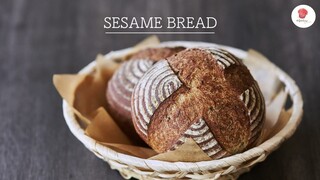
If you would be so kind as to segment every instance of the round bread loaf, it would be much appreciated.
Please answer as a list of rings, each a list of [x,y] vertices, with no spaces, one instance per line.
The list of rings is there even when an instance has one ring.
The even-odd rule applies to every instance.
[[[192,138],[207,155],[213,159],[216,159],[240,152],[254,145],[260,135],[265,117],[265,105],[263,97],[256,81],[255,81],[246,67],[238,58],[224,50],[211,48],[203,49],[195,48],[182,51],[170,57],[166,60],[159,61],[148,70],[139,81],[135,87],[131,100],[132,104],[132,119],[136,130],[142,139],[155,150],[160,153],[178,148],[181,144],[185,143],[188,138]]]
[[[135,131],[131,119],[131,96],[135,85],[147,70],[157,61],[168,57],[184,49],[183,47],[177,47],[173,48],[151,48],[140,51],[132,55],[130,59],[122,64],[114,74],[108,83],[106,94],[107,102],[107,109],[109,113],[116,121],[120,127],[122,129],[135,141],[139,141]]]

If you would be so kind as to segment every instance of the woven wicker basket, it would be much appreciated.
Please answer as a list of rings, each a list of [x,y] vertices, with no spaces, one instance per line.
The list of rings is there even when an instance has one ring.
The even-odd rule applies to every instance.
[[[100,144],[90,137],[85,134],[84,129],[82,129],[71,109],[65,101],[63,101],[63,111],[66,122],[73,134],[91,151],[98,157],[105,161],[114,169],[118,170],[123,177],[127,179],[133,177],[139,179],[174,179],[178,178],[191,179],[237,179],[241,174],[250,170],[255,164],[264,160],[270,153],[278,148],[280,144],[290,137],[292,136],[300,122],[303,113],[302,108],[303,103],[300,91],[293,80],[284,72],[269,61],[263,61],[265,67],[266,67],[278,77],[281,82],[285,85],[293,103],[292,106],[292,114],[287,124],[275,135],[258,146],[250,149],[242,153],[221,159],[201,162],[168,162],[156,160],[143,159],[136,157],[120,153]],[[159,45],[168,47],[180,45],[188,47],[203,46],[213,46],[226,49],[240,58],[246,58],[247,52],[239,49],[210,43],[194,42],[164,42]],[[131,48],[112,52],[106,55],[106,59],[111,59],[124,56],[129,53]],[[95,61],[90,64],[80,71],[80,73],[87,73],[92,71],[95,65]]]

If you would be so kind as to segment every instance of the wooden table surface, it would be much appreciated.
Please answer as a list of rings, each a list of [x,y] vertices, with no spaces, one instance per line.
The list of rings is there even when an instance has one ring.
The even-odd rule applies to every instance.
[[[320,100],[319,96],[320,88],[320,13],[320,1],[316,0],[303,1],[299,0],[259,0],[227,1],[223,0],[190,0],[186,1],[180,0],[132,0],[128,1],[120,0],[115,1],[107,0],[88,1],[84,0],[28,0],[0,0],[0,7],[0,164],[0,179],[42,179],[122,179],[118,172],[111,170],[108,165],[88,151],[70,132],[62,115],[61,99],[52,84],[52,75],[56,73],[75,73],[95,58],[96,54],[124,48],[135,44],[148,35],[104,35],[103,18],[107,16],[214,16],[219,21],[214,35],[163,35],[159,36],[161,40],[188,40],[205,41],[229,45],[243,49],[254,48],[264,54],[295,79],[302,92],[305,104],[302,123],[292,138],[285,142],[277,151],[273,153],[262,163],[253,168],[251,172],[239,177],[244,179],[320,179]],[[311,28],[304,29],[297,28],[291,21],[291,10],[299,4],[310,4],[316,11],[318,18]]]

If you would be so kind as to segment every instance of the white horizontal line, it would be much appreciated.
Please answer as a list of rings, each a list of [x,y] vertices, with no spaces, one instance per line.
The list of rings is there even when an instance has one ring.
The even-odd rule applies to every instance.
[[[105,32],[105,34],[215,34],[215,32]]]

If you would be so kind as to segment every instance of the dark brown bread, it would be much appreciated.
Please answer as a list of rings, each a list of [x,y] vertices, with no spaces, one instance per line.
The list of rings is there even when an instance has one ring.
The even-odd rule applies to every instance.
[[[163,152],[174,149],[185,142],[187,138],[193,138],[200,148],[212,158],[215,159],[240,152],[253,145],[260,135],[265,113],[264,100],[259,88],[249,71],[242,63],[241,61],[231,54],[223,50],[217,49],[187,49],[163,61],[160,61],[150,68],[140,80],[136,86],[132,98],[132,112],[133,122],[138,133],[142,138],[147,143],[158,152]]]
[[[151,48],[139,51],[131,56],[130,60],[124,62],[114,74],[110,81],[109,81],[106,93],[107,101],[107,109],[111,116],[117,121],[120,128],[124,130],[128,135],[132,136],[134,141],[139,141],[133,126],[131,119],[131,96],[135,85],[147,70],[157,61],[168,57],[184,49],[185,48],[179,47],[173,48]]]

